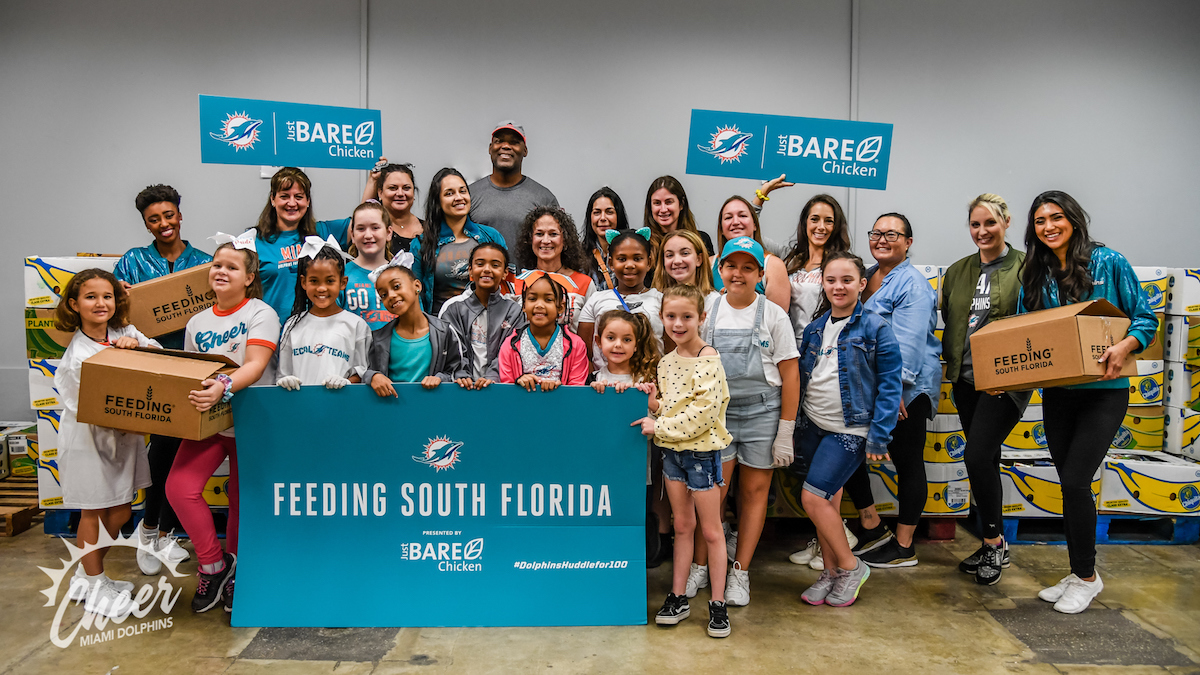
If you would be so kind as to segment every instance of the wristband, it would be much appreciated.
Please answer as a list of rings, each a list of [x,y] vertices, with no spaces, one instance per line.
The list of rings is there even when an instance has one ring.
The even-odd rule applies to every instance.
[[[769,201],[770,198],[759,189],[756,189],[756,195],[760,200],[764,202]]]
[[[222,383],[224,387],[224,392],[221,399],[222,402],[229,402],[233,396],[233,381],[229,376],[223,373],[219,373],[215,378],[218,382]]]

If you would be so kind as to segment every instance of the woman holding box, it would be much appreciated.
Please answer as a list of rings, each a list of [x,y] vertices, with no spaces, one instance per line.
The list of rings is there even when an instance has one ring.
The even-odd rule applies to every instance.
[[[1107,299],[1132,320],[1125,338],[1107,348],[1097,361],[1106,365],[1106,372],[1099,381],[1064,387],[1050,387],[1043,390],[1044,423],[1048,447],[1061,481],[1064,523],[1071,573],[1057,584],[1039,592],[1040,599],[1055,603],[1054,610],[1072,615],[1084,611],[1104,587],[1095,569],[1096,504],[1090,485],[1124,417],[1128,404],[1128,379],[1120,374],[1131,354],[1140,352],[1153,340],[1158,324],[1131,265],[1122,255],[1089,237],[1089,216],[1073,198],[1062,191],[1047,191],[1036,197],[1030,209],[1025,237],[1027,255],[1022,269],[1018,314],[1101,298]]]
[[[947,270],[942,281],[944,332],[942,344],[947,380],[951,382],[954,400],[966,439],[965,462],[976,506],[981,517],[984,542],[978,550],[959,564],[960,571],[974,575],[978,584],[993,585],[1000,580],[1003,568],[1009,567],[1009,549],[1002,536],[1002,487],[998,468],[1002,443],[1019,420],[1029,401],[1031,392],[1012,392],[995,395],[975,391],[970,335],[992,320],[1015,314],[1020,290],[1020,269],[1026,254],[1010,247],[1004,238],[1010,225],[1009,209],[1004,199],[994,194],[981,194],[968,207],[969,232],[979,251],[961,259]]]

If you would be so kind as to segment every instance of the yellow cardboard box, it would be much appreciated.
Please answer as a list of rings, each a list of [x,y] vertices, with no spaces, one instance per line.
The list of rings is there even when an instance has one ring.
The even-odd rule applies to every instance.
[[[1111,451],[1103,464],[1103,476],[1099,506],[1103,511],[1157,515],[1190,515],[1200,513],[1200,464],[1171,454],[1132,450]]]
[[[1164,419],[1164,451],[1174,454],[1193,458],[1200,459],[1200,412],[1185,408],[1167,407]]]
[[[47,257],[31,256],[24,259],[24,282],[25,306],[35,308],[55,308],[61,298],[61,294],[70,278],[84,269],[97,268],[112,272],[120,257],[75,256],[69,257]]]
[[[1042,406],[1030,404],[1026,409],[1018,422],[1002,444],[1002,451],[1038,451],[1045,450],[1047,445],[1044,426]]]
[[[62,409],[63,405],[53,379],[61,360],[57,359],[29,359],[28,364],[30,407],[35,410],[50,409]]]
[[[1167,362],[1165,378],[1166,384],[1163,398],[1166,405],[1170,407],[1200,409],[1200,368],[1182,363],[1176,362]]]
[[[1174,268],[1169,270],[1167,297],[1165,310],[1168,315],[1187,316],[1193,316],[1200,315],[1200,268]]]
[[[1200,366],[1200,316],[1175,316],[1167,315],[1165,321],[1164,360],[1186,363],[1193,366]]]
[[[1062,502],[1061,483],[1049,453],[1043,450],[1003,451],[1001,457],[1000,472],[1001,476],[1003,513],[1005,517],[1040,518],[1062,518]],[[1101,490],[1102,471],[1098,468],[1091,483],[1092,493],[1097,497]]]
[[[924,452],[924,460],[928,463],[941,463],[946,464],[962,462],[966,446],[966,437],[957,414],[937,414],[933,419],[928,421],[926,427],[927,431]]]
[[[1164,366],[1163,361],[1153,361],[1137,360],[1136,364],[1137,374],[1129,376],[1129,406],[1154,406],[1163,404]]]
[[[1168,269],[1163,267],[1133,267],[1134,271],[1153,312],[1161,312],[1165,310],[1169,278]]]
[[[970,504],[970,486],[964,463],[947,464],[926,462],[928,496],[923,514],[927,516],[968,515]],[[898,486],[895,468],[891,462],[869,462],[867,466],[869,473],[877,512],[882,515],[898,515]]]
[[[1111,444],[1112,448],[1124,450],[1134,450],[1161,451],[1163,447],[1166,408],[1160,406],[1151,406],[1147,407],[1130,407],[1127,411],[1126,415]]]

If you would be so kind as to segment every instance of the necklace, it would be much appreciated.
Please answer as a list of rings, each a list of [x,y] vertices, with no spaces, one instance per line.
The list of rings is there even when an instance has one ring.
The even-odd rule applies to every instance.
[[[96,338],[89,335],[80,328],[80,331],[87,337],[97,343],[102,344],[109,342],[108,338],[107,327],[105,329],[105,334],[103,338]]]

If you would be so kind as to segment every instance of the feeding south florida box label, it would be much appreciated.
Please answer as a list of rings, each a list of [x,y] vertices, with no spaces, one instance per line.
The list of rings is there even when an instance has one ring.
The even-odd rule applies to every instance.
[[[207,163],[357,169],[371,169],[380,157],[382,147],[380,110],[324,106],[272,101],[199,95],[201,162]]]

